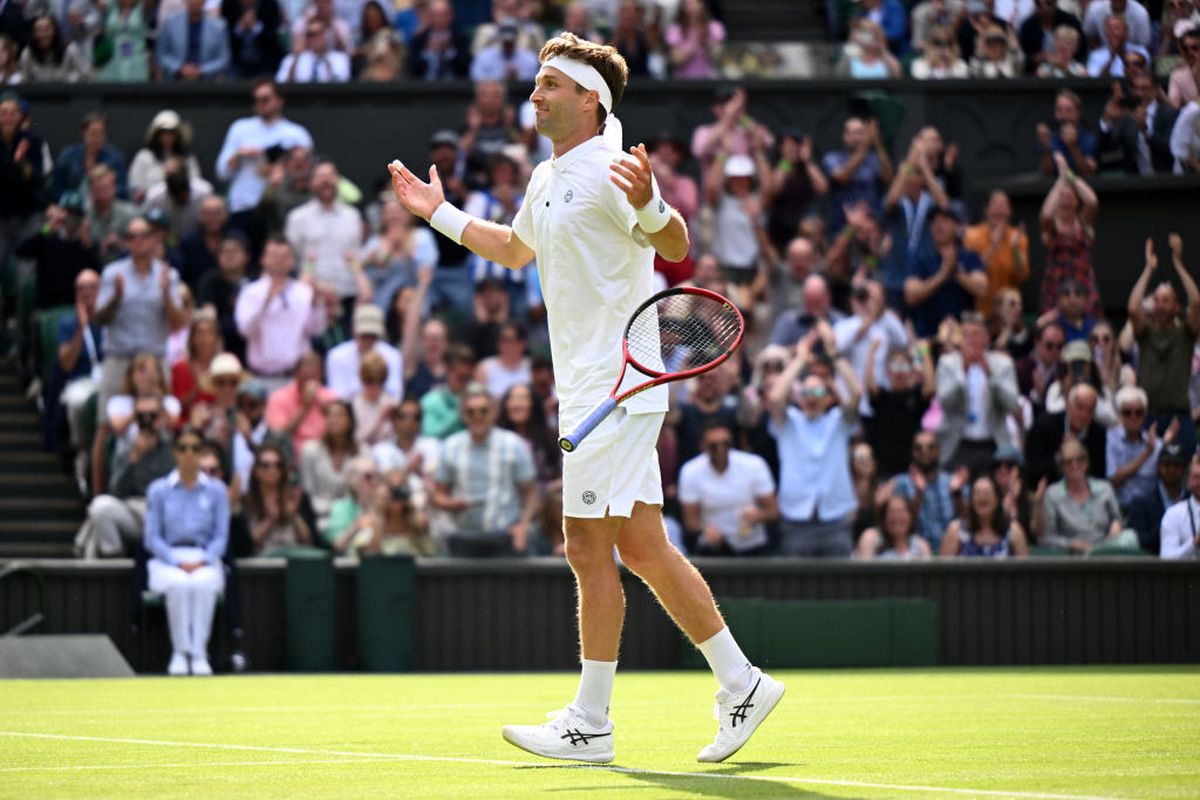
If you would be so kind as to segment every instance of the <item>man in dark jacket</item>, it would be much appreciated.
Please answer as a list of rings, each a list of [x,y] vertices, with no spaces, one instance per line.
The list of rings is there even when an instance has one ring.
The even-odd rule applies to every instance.
[[[1082,63],[1086,57],[1086,43],[1079,18],[1058,8],[1055,0],[1035,0],[1035,13],[1031,14],[1019,27],[1019,42],[1024,55],[1024,72],[1029,75],[1035,74],[1040,65],[1054,49],[1054,31],[1059,27],[1064,25],[1077,31],[1079,35],[1075,59]]]
[[[30,234],[44,205],[41,200],[40,189],[43,184],[42,140],[22,126],[23,114],[19,97],[11,92],[0,95],[0,265],[4,264],[14,247]]]
[[[84,241],[82,237],[84,207],[83,200],[78,192],[66,192],[58,204],[52,205],[46,210],[45,221],[40,231],[20,243],[16,250],[17,256],[34,260],[36,285],[34,309],[43,310],[60,305],[73,305],[75,301],[74,289],[75,279],[84,269],[100,270],[98,249],[93,243]]]
[[[430,81],[437,80],[464,79],[469,76],[471,57],[469,38],[454,26],[453,8],[449,0],[431,0],[427,10],[428,26],[414,37],[409,47],[409,60],[408,69],[410,76],[416,79]]]
[[[1067,436],[1078,439],[1088,452],[1090,476],[1100,479],[1106,479],[1106,429],[1094,420],[1098,395],[1093,387],[1085,383],[1077,383],[1068,394],[1065,411],[1043,415],[1032,427],[1026,439],[1027,478],[1031,487],[1036,487],[1039,480],[1046,477],[1047,483],[1053,483],[1062,477],[1056,456]]]
[[[1183,478],[1188,462],[1187,455],[1181,446],[1174,442],[1163,446],[1159,454],[1157,465],[1158,482],[1155,491],[1134,501],[1129,511],[1127,522],[1137,533],[1141,548],[1148,553],[1157,556],[1160,552],[1160,527],[1163,516],[1167,508],[1185,499],[1188,494]]]

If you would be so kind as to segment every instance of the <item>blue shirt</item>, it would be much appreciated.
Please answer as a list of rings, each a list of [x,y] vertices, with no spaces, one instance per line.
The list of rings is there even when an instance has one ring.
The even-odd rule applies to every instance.
[[[176,307],[180,305],[180,279],[178,273],[168,265],[158,260],[154,260],[145,278],[139,274],[130,258],[123,258],[104,267],[96,308],[104,308],[115,294],[115,278],[122,275],[123,285],[122,299],[105,330],[107,353],[113,357],[132,357],[142,352],[149,352],[161,358],[165,356],[167,339],[171,335],[159,276],[164,268],[170,270],[169,288]]]
[[[948,525],[957,515],[954,499],[950,489],[950,474],[939,471],[934,479],[927,479],[928,484],[915,520],[915,532],[927,540],[934,554],[939,551],[941,541]],[[896,476],[893,491],[907,500],[913,500],[918,492],[907,472]]]
[[[922,338],[935,336],[941,322],[948,316],[956,318],[962,313],[975,308],[975,298],[959,285],[952,274],[924,303],[912,308],[912,316],[917,335]],[[922,247],[913,261],[911,275],[921,279],[926,279],[936,274],[941,267],[942,258],[930,240],[928,245]],[[970,273],[984,270],[983,263],[977,254],[958,245],[958,269]]]
[[[767,428],[777,442],[780,463],[779,506],[783,518],[794,521],[810,521],[815,514],[821,521],[830,522],[840,520],[856,511],[858,505],[849,468],[849,439],[856,428],[847,420],[842,408],[836,406],[812,421],[799,408],[788,406],[786,423],[780,427],[773,418]]]
[[[1162,444],[1160,440],[1155,446],[1153,453],[1146,459],[1138,470],[1118,488],[1114,486],[1119,504],[1122,509],[1129,509],[1136,500],[1150,496],[1158,484],[1157,469],[1158,458]],[[1138,439],[1129,442],[1123,427],[1118,425],[1106,430],[1106,477],[1111,480],[1112,476],[1121,468],[1136,459],[1145,448],[1146,432],[1141,432]]]
[[[145,521],[144,544],[151,556],[171,565],[178,565],[171,551],[171,547],[194,546],[205,550],[207,564],[214,565],[221,563],[228,543],[230,514],[226,484],[202,473],[198,475],[196,483],[190,490],[182,484],[177,469],[153,482],[147,491],[147,508]]]
[[[828,231],[831,236],[840,231],[845,225],[843,205],[853,205],[862,200],[866,201],[873,213],[878,214],[881,208],[882,192],[882,168],[876,152],[872,151],[867,153],[846,185],[831,181]],[[853,157],[849,151],[828,151],[822,160],[822,167],[826,174],[831,175]]]
[[[1081,126],[1077,126],[1078,136],[1077,146],[1080,152],[1086,157],[1096,159],[1098,151],[1096,136]],[[1081,165],[1074,162],[1069,150],[1063,142],[1060,135],[1057,131],[1052,134],[1051,141],[1051,148],[1052,152],[1062,153],[1072,170],[1077,173],[1083,173]]]
[[[63,375],[64,381],[69,381],[77,378],[90,376],[93,366],[91,352],[85,336],[84,342],[74,368],[71,372]],[[78,318],[72,313],[60,320],[57,341],[59,345],[68,343],[73,339],[78,328]],[[94,322],[88,325],[91,334],[93,343],[96,349],[97,362],[103,362],[103,329]]]

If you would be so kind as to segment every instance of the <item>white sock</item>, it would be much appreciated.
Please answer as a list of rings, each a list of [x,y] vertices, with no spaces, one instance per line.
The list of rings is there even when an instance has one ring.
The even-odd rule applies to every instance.
[[[581,681],[573,704],[582,711],[589,721],[602,727],[609,719],[609,708],[617,663],[616,661],[601,661],[582,659]]]
[[[697,646],[707,661],[721,687],[727,691],[737,694],[746,691],[749,687],[752,674],[752,666],[726,626],[713,636]]]

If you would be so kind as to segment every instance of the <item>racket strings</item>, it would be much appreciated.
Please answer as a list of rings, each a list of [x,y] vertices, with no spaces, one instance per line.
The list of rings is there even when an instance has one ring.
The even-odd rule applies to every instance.
[[[628,335],[629,354],[636,362],[650,369],[665,372],[677,372],[700,368],[721,358],[733,348],[741,333],[743,323],[737,311],[729,304],[701,295],[683,293],[666,296],[644,309],[631,323]]]

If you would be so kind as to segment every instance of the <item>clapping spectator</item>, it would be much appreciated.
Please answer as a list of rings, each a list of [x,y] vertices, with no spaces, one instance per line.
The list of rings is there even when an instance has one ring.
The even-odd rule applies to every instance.
[[[304,351],[296,365],[293,379],[269,395],[264,417],[271,432],[290,441],[293,455],[297,459],[307,442],[320,439],[326,433],[326,419],[323,407],[338,397],[321,383],[321,357],[313,351]]]
[[[1063,330],[1068,346],[1072,343],[1087,340],[1095,323],[1095,317],[1088,312],[1086,290],[1080,282],[1072,278],[1067,278],[1058,284],[1058,299],[1055,307],[1047,311],[1037,319],[1038,326],[1054,322]]]
[[[1053,48],[1048,51],[1039,51],[1034,57],[1040,57],[1036,73],[1038,77],[1057,79],[1086,76],[1087,72],[1086,68],[1078,59],[1082,35],[1076,27],[1063,23],[1053,29]],[[1039,7],[1043,4],[1052,2],[1052,0],[1040,0]]]
[[[1064,89],[1057,92],[1054,108],[1054,129],[1043,123],[1037,124],[1036,133],[1041,152],[1039,166],[1041,173],[1046,177],[1061,176],[1066,173],[1088,176],[1096,173],[1098,149],[1096,136],[1082,124],[1083,107],[1081,98],[1074,92]],[[1066,159],[1067,171],[1057,168],[1055,155],[1061,155]]]
[[[1171,105],[1180,109],[1200,97],[1200,79],[1197,74],[1200,70],[1200,24],[1186,32],[1182,37],[1179,49],[1183,62],[1170,73],[1168,87],[1168,98]]]
[[[852,22],[850,38],[836,69],[837,74],[846,77],[858,79],[879,79],[900,77],[902,73],[902,68],[899,62],[888,50],[888,45],[884,31],[879,24],[868,17],[862,17]]]
[[[918,250],[911,270],[903,285],[904,301],[911,310],[916,334],[923,338],[934,336],[942,322],[948,317],[954,318],[975,307],[977,301],[987,292],[987,276],[978,255],[964,248],[958,240],[959,218],[950,208],[936,207],[930,211],[930,244]]]
[[[303,272],[310,274],[318,284],[327,288],[342,301],[343,310],[348,315],[358,291],[355,273],[358,253],[362,243],[362,219],[358,210],[338,198],[339,170],[331,160],[317,162],[313,170],[311,187],[314,198],[288,213],[285,227],[286,235],[301,260]]]
[[[368,352],[375,352],[383,358],[387,368],[387,378],[383,389],[391,396],[397,398],[402,394],[403,363],[400,352],[386,341],[383,311],[374,305],[365,304],[355,307],[353,319],[353,340],[336,346],[326,356],[327,386],[339,397],[347,400],[356,396],[362,389],[359,374],[361,360]]]
[[[993,345],[996,350],[1007,352],[1014,361],[1022,359],[1032,351],[1033,339],[1030,329],[1024,324],[1023,303],[1021,294],[1017,289],[1006,287],[999,290],[993,300],[992,313],[988,320],[993,337]]]
[[[981,33],[991,27],[1000,27],[1007,30],[1008,26],[1005,21],[994,13],[995,0],[967,0],[961,7],[962,11],[957,24],[956,35],[961,56],[969,62],[976,54],[976,47]]]
[[[87,192],[87,179],[94,167],[101,164],[111,167],[117,177],[117,194],[123,198],[126,194],[126,165],[125,158],[121,151],[107,140],[107,118],[101,112],[90,112],[84,115],[81,125],[81,141],[64,148],[55,162],[52,190],[56,198],[69,191]]]
[[[828,284],[824,277],[814,273],[803,281],[801,307],[787,310],[777,318],[770,337],[773,344],[791,347],[817,329],[822,341],[826,343],[826,352],[835,352],[833,327],[845,319],[845,314],[833,306]]]
[[[221,10],[230,38],[230,65],[233,76],[243,80],[274,75],[283,54],[279,38],[281,19],[280,9],[277,0],[222,0]]]
[[[952,473],[941,469],[941,452],[937,437],[930,431],[920,431],[913,437],[911,463],[907,471],[897,475],[892,482],[892,491],[910,502],[916,511],[916,531],[935,549],[939,548],[945,531],[951,521],[958,516],[962,490],[966,486],[969,476],[968,470],[961,467]]]
[[[706,175],[719,153],[750,155],[757,140],[765,149],[774,146],[774,138],[770,131],[748,113],[748,95],[744,87],[723,86],[718,88],[710,108],[715,121],[698,127],[694,130],[691,143],[692,154],[700,164],[702,172]]]
[[[191,150],[192,131],[176,111],[168,109],[157,113],[148,126],[143,145],[135,154],[129,168],[128,182],[130,194],[135,201],[143,202],[150,187],[162,182],[166,176],[166,166],[171,159],[179,158],[185,161],[188,178],[201,178],[202,174],[198,160]]]
[[[844,122],[842,138],[843,149],[827,151],[822,161],[822,166],[832,185],[829,200],[829,213],[828,228],[831,235],[842,230],[846,222],[844,208],[857,206],[860,201],[865,202],[872,212],[877,213],[881,210],[884,188],[892,182],[894,173],[890,157],[880,135],[878,120],[852,116]]]
[[[476,52],[470,68],[471,81],[531,81],[536,75],[539,67],[538,54],[519,45],[519,22],[514,18],[500,20],[497,29],[497,41]]]
[[[1090,52],[1087,61],[1087,72],[1090,77],[1125,77],[1127,66],[1125,60],[1128,55],[1135,53],[1141,56],[1148,64],[1150,57],[1149,52],[1141,45],[1129,41],[1129,28],[1125,20],[1121,17],[1113,15],[1104,20],[1104,45],[1096,48]]]
[[[1124,528],[1117,500],[1110,484],[1106,480],[1090,477],[1088,452],[1080,442],[1069,437],[1061,446],[1058,451],[1063,478],[1047,487],[1040,516],[1035,513],[1035,529],[1041,526],[1042,532],[1038,538],[1041,543],[1064,550],[1072,554],[1087,554],[1103,542],[1117,547],[1137,549],[1138,545],[1136,534]]]
[[[409,396],[399,402],[389,413],[393,436],[371,447],[371,456],[382,471],[401,470],[411,474],[424,477],[430,474],[436,465],[440,451],[440,440],[421,434],[422,417],[421,404],[417,398]]]
[[[1193,458],[1188,465],[1186,491],[1182,496],[1182,500],[1167,508],[1161,519],[1161,541],[1159,551],[1161,558],[1175,560],[1195,560],[1200,558],[1200,535],[1196,532],[1198,528],[1197,520],[1200,519],[1200,460]]]
[[[195,233],[200,225],[201,214],[205,202],[213,193],[211,184],[201,178],[189,176],[187,163],[181,158],[173,157],[166,162],[163,180],[151,185],[146,193],[143,207],[148,215],[160,215],[168,221],[167,241],[173,243],[178,243]],[[220,205],[222,216],[222,228],[226,217],[223,200]]]
[[[518,46],[538,53],[546,40],[545,30],[535,20],[529,19],[529,4],[523,0],[492,0],[492,21],[476,26],[471,45],[471,52],[477,53],[499,41],[499,30],[504,20],[516,20],[518,28]]]
[[[389,381],[391,372],[385,358],[377,352],[371,351],[362,355],[358,372],[361,389],[352,397],[351,404],[356,422],[356,438],[360,447],[367,448],[392,438],[391,412],[399,398],[385,391],[385,384]]]
[[[232,231],[223,236],[218,252],[218,269],[208,273],[200,279],[196,295],[196,305],[201,308],[211,307],[216,314],[224,349],[232,353],[244,362],[245,358],[245,341],[237,327],[235,316],[235,308],[239,292],[246,282],[246,272],[249,261],[248,242],[240,232]]]
[[[1044,313],[1057,305],[1063,281],[1071,280],[1081,287],[1086,297],[1084,312],[1095,317],[1101,309],[1092,257],[1095,234],[1093,226],[1098,208],[1098,199],[1092,188],[1072,172],[1065,157],[1056,152],[1053,159],[1058,166],[1058,178],[1047,195],[1040,212],[1043,245],[1046,252],[1046,261],[1041,290],[1040,312]]]
[[[96,75],[98,81],[141,83],[148,81],[152,75],[147,42],[150,28],[146,6],[136,0],[117,0],[101,8],[102,19],[101,34],[93,49],[93,61],[99,69]]]
[[[868,428],[868,438],[878,461],[880,474],[890,476],[908,470],[914,437],[921,428],[921,422],[935,391],[935,373],[927,342],[921,341],[910,350],[903,348],[894,348],[886,352],[885,363],[887,382],[885,386],[877,380],[877,369],[868,369],[865,374],[865,382],[873,412]],[[875,363],[883,344],[883,339],[872,339],[867,362]]]
[[[1020,44],[1024,54],[1025,71],[1028,75],[1035,72],[1041,77],[1066,77],[1084,74],[1081,62],[1087,50],[1082,46],[1083,36],[1081,24],[1077,17],[1058,6],[1057,0],[1035,0],[1035,13],[1029,15],[1019,27]],[[1065,34],[1066,30],[1074,31],[1074,35]]]
[[[85,269],[99,270],[100,264],[97,248],[83,237],[87,233],[82,200],[78,193],[72,192],[63,196],[60,203],[47,207],[41,230],[18,244],[14,252],[19,258],[30,259],[33,263],[34,292],[33,309],[44,310],[73,302],[75,278]]]
[[[770,169],[761,142],[755,142],[753,156],[722,152],[723,157],[714,161],[705,176],[705,201],[714,214],[713,249],[727,279],[748,291],[755,300],[765,289],[765,273],[760,270],[760,258],[765,254],[773,263],[777,258],[772,256],[773,247],[766,235],[763,201],[763,189],[770,176]]]
[[[940,556],[1000,558],[1028,556],[1028,539],[1021,524],[1008,516],[1002,505],[998,487],[992,476],[984,474],[974,480],[972,486],[966,514],[950,523],[940,546]]]
[[[1114,82],[1112,96],[1105,106],[1100,122],[1102,150],[1102,166],[1118,167],[1128,175],[1170,174],[1174,164],[1169,141],[1179,114],[1149,74],[1139,74],[1127,78],[1129,97],[1119,83]]]
[[[768,237],[776,251],[784,252],[796,236],[801,221],[809,212],[816,198],[823,197],[829,192],[829,183],[816,160],[811,136],[794,129],[786,130],[780,140],[779,158],[770,174],[766,187],[767,225]]]
[[[921,55],[914,59],[910,67],[910,75],[916,79],[945,79],[950,78],[959,79],[968,77],[968,66],[959,55],[953,32],[949,27],[939,25],[931,30]]]
[[[349,81],[351,76],[350,56],[343,50],[331,49],[326,31],[326,23],[316,18],[311,18],[305,23],[304,38],[294,41],[293,51],[284,58],[276,72],[275,79],[281,83],[337,83]]]
[[[430,0],[426,10],[426,27],[414,36],[409,45],[409,75],[415,79],[429,81],[451,79],[462,79],[468,77],[471,58],[470,43],[467,37],[455,28],[453,7],[449,0]]]
[[[66,40],[55,17],[47,14],[35,18],[32,23],[30,39],[20,57],[20,69],[24,81],[29,83],[44,82],[73,82],[91,79],[92,68],[88,54],[80,43]]]
[[[950,209],[950,198],[933,171],[937,159],[924,138],[919,133],[912,141],[906,158],[900,165],[884,199],[883,218],[892,245],[882,267],[884,286],[892,293],[902,292],[905,282],[915,271],[919,256],[930,249],[932,242],[931,237],[934,209]],[[847,218],[857,223],[857,213]]]
[[[833,333],[836,351],[848,360],[860,382],[867,389],[859,412],[872,419],[871,395],[873,386],[886,382],[885,374],[887,355],[895,349],[904,350],[909,344],[907,331],[902,321],[892,310],[886,308],[882,286],[873,281],[860,281],[855,284],[851,297],[852,315],[833,324]]]
[[[16,245],[35,231],[44,205],[42,198],[44,180],[43,145],[41,138],[24,126],[20,98],[13,93],[5,92],[0,95],[0,263],[6,263]]]
[[[349,402],[342,400],[332,400],[317,406],[324,419],[324,429],[321,435],[305,442],[299,450],[299,463],[300,483],[313,508],[318,530],[325,530],[334,500],[347,494],[350,463],[359,452],[353,408]]]
[[[307,37],[310,22],[316,21],[320,24],[326,52],[335,51],[348,55],[353,52],[355,39],[351,24],[359,21],[355,19],[344,19],[335,14],[335,0],[311,0],[300,14],[294,16],[284,13],[291,18],[290,34],[293,47],[303,44],[310,47],[312,40]]]
[[[1152,22],[1149,13],[1144,5],[1136,0],[1097,0],[1086,4],[1086,12],[1083,19],[1082,29],[1088,40],[1094,44],[1099,42],[1104,34],[1108,19],[1115,17],[1123,22],[1128,31],[1128,40],[1144,48],[1149,47],[1152,41]]]
[[[211,80],[226,77],[230,67],[229,37],[224,20],[205,13],[205,0],[186,0],[185,10],[169,16],[161,22],[156,41],[156,59],[165,79],[190,81]]]
[[[878,559],[883,560],[918,561],[927,560],[932,556],[930,544],[915,531],[915,516],[909,501],[900,495],[890,495],[883,504],[878,527],[866,529],[860,537],[855,549],[855,557],[862,560]]]
[[[1173,443],[1178,434],[1179,424],[1175,420],[1163,431],[1160,439],[1158,425],[1152,422],[1146,426],[1147,400],[1145,391],[1135,386],[1121,388],[1115,397],[1120,424],[1108,429],[1106,445],[1106,476],[1116,492],[1119,505],[1127,513],[1134,504],[1149,497],[1157,483],[1157,462],[1162,448]]]
[[[247,521],[256,556],[265,557],[287,556],[288,552],[299,548],[310,549],[313,542],[313,527],[315,523],[308,499],[301,488],[293,482],[289,460],[284,450],[275,442],[267,440],[259,447],[247,491],[243,501]]]
[[[965,231],[962,245],[980,256],[988,276],[988,291],[980,300],[976,308],[982,311],[990,310],[998,293],[1004,288],[1019,289],[1029,276],[1028,238],[1022,228],[1011,224],[1012,208],[1008,195],[1002,190],[996,190],[990,193],[983,220]]]
[[[1106,429],[1096,421],[1097,390],[1083,382],[1073,385],[1066,395],[1066,409],[1062,412],[1044,414],[1036,420],[1026,439],[1026,455],[1028,466],[1028,482],[1032,487],[1044,476],[1050,483],[1058,480],[1061,475],[1056,457],[1063,442],[1069,440],[1080,442],[1085,449],[1092,476],[1102,479],[1106,474]]]
[[[712,19],[703,0],[681,0],[676,20],[665,31],[665,41],[669,49],[673,78],[709,79],[719,77],[717,65],[726,33],[722,23]]]
[[[969,68],[971,77],[978,78],[1015,78],[1022,74],[1023,57],[1015,33],[1011,30],[993,26],[984,30],[982,34],[982,47],[977,49],[970,62]]]
[[[214,397],[212,379],[209,372],[214,360],[221,351],[222,343],[215,313],[210,311],[196,314],[192,320],[187,341],[187,356],[171,366],[171,391],[180,402],[182,419],[191,421],[191,409],[195,404],[211,402]]]
[[[463,132],[457,143],[458,151],[466,156],[469,173],[482,185],[489,183],[489,168],[493,166],[493,159],[504,158],[513,167],[513,175],[505,176],[509,191],[513,196],[506,205],[511,205],[520,191],[519,186],[520,182],[516,163],[503,154],[505,148],[517,139],[515,112],[506,102],[505,85],[498,80],[479,81],[474,88],[474,101],[467,107]],[[516,208],[504,209],[510,221],[515,214]]]

